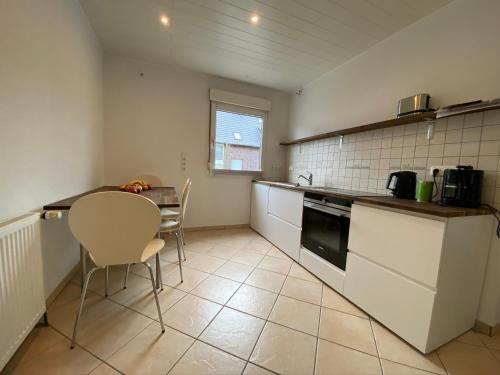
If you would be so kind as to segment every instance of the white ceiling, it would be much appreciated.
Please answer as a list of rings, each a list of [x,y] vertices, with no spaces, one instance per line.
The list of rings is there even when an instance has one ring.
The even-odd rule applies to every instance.
[[[452,0],[80,0],[95,30],[103,43],[105,50],[132,57],[160,63],[171,63],[204,72],[284,90],[294,90],[346,61]],[[165,28],[159,21],[160,14],[167,14],[171,25]],[[261,18],[257,25],[251,24],[250,18],[256,12]]]

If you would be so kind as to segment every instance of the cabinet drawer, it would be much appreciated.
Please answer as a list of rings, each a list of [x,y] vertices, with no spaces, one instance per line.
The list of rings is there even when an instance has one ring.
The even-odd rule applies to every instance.
[[[411,344],[425,353],[435,295],[434,292],[405,278],[352,253],[348,253],[346,272],[344,284],[344,295],[357,305]]]
[[[355,204],[352,207],[348,248],[349,250],[396,272],[434,288],[436,287],[445,227],[445,222]]]
[[[299,260],[301,233],[300,229],[272,215],[268,215],[268,240],[292,258],[297,261]]]
[[[303,193],[279,188],[271,187],[269,191],[269,197],[268,212],[277,217],[300,228],[302,224],[303,197]]]
[[[267,233],[268,227],[267,219],[268,215],[267,211],[268,209],[268,203],[269,187],[268,185],[253,183],[252,187],[251,208],[250,225],[253,229],[265,237],[269,234]]]

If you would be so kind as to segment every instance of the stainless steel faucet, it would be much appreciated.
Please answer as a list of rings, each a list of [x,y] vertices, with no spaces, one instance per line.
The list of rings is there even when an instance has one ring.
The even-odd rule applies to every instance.
[[[298,176],[298,179],[302,178],[308,181],[309,185],[312,185],[313,177],[312,173],[309,173],[309,177],[306,177],[303,175],[302,174]]]

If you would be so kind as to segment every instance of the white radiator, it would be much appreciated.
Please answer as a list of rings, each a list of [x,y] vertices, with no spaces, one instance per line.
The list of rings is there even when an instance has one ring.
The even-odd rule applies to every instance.
[[[40,232],[40,214],[36,213],[26,215],[14,220],[0,224],[0,372],[29,333],[43,315],[46,310],[44,292],[44,287]]]

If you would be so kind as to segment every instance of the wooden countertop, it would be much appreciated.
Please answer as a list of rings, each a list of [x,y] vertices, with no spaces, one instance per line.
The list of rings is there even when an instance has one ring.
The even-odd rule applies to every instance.
[[[488,208],[472,208],[445,206],[440,206],[439,204],[431,202],[418,202],[414,200],[396,198],[391,196],[358,191],[353,191],[341,189],[301,186],[296,186],[291,183],[256,180],[253,182],[265,184],[276,187],[291,190],[317,193],[346,199],[350,199],[356,202],[363,203],[407,211],[410,215],[412,212],[442,217],[459,217],[470,216],[487,215],[492,214]]]
[[[139,194],[150,199],[160,208],[173,207],[180,207],[179,201],[174,187],[153,187],[152,190],[143,191]],[[101,187],[85,192],[81,194],[64,199],[44,206],[43,210],[69,210],[74,202],[80,198],[86,195],[99,192],[114,191],[120,191],[119,187],[115,186],[101,186]]]
[[[418,202],[414,200],[395,198],[391,196],[382,196],[380,197],[358,197],[354,198],[355,202],[365,203],[385,207],[392,208],[414,212],[431,215],[442,217],[454,217],[475,216],[492,214],[488,208],[468,208],[462,207],[442,206],[433,202]]]

